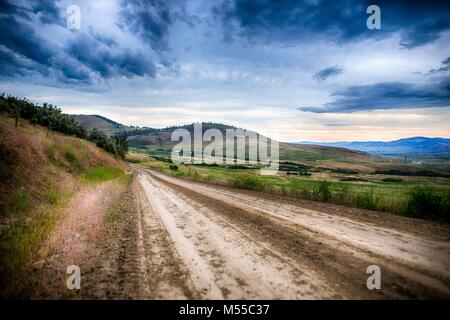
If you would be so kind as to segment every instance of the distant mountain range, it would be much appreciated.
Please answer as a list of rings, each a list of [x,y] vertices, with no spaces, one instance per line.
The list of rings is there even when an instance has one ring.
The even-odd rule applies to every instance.
[[[412,137],[410,138],[406,138],[393,141],[364,141],[342,142],[333,142],[329,143],[321,142],[298,142],[298,144],[319,145],[326,146],[339,147],[366,152],[373,155],[384,156],[401,156],[406,155],[413,156],[450,156],[450,139],[444,138]]]

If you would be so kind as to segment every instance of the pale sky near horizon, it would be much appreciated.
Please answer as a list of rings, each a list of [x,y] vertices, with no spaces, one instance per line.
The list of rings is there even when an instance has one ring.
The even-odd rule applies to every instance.
[[[360,1],[348,0],[328,2],[316,0],[278,1],[249,0],[185,1],[102,0],[98,1],[68,0],[43,2],[2,0],[0,4],[0,91],[40,102],[50,102],[62,108],[65,113],[98,114],[127,125],[158,127],[204,121],[219,122],[253,130],[284,141],[328,141],[393,140],[410,136],[450,137],[450,1]],[[381,30],[367,30],[367,5],[376,3],[381,8]],[[80,10],[80,30],[67,28],[67,7],[75,4]]]

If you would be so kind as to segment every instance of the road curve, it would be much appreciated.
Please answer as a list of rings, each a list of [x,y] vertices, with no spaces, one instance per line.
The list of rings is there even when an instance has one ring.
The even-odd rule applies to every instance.
[[[435,224],[430,235],[413,220],[397,224],[387,223],[381,213],[378,220],[371,217],[366,218],[367,212],[358,212],[340,207],[333,212],[333,206],[329,205],[327,210],[303,206],[299,201],[282,199],[271,195],[194,182],[166,175],[137,166],[133,166],[137,173],[137,180],[143,191],[148,210],[141,215],[156,215],[177,251],[178,263],[188,270],[193,292],[191,296],[206,299],[372,299],[395,298],[450,298],[450,246],[445,225],[441,231]],[[369,290],[365,284],[369,275],[366,271],[369,265],[378,265],[381,271],[381,289]]]

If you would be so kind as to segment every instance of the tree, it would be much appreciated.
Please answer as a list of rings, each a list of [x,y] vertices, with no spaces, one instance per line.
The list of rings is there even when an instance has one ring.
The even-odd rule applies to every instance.
[[[17,102],[13,104],[15,117],[15,128],[19,127],[18,126],[18,123],[20,115],[21,107],[20,103]]]
[[[115,136],[114,139],[116,145],[116,149],[118,154],[121,158],[125,158],[126,154],[128,151],[128,137],[123,135],[119,135],[121,136]]]

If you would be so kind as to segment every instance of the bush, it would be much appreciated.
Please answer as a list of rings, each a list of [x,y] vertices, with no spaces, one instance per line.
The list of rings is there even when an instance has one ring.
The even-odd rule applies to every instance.
[[[255,190],[260,190],[264,189],[265,185],[263,179],[259,176],[255,174],[240,174],[234,176],[232,182],[233,186],[240,188]]]
[[[170,170],[174,170],[174,171],[178,170],[178,166],[176,165],[170,165],[169,168]]]
[[[409,199],[407,205],[407,214],[414,217],[423,218],[436,219],[449,220],[448,209],[448,199],[437,194],[435,190],[431,188],[422,186],[415,188],[408,193]]]
[[[329,186],[329,182],[325,181],[320,181],[316,186],[314,190],[314,194],[316,199],[326,202],[327,202],[332,199],[332,194],[330,189]]]
[[[373,190],[369,191],[371,192],[358,193],[355,199],[355,203],[357,207],[366,209],[371,210],[375,210],[377,209],[377,205],[374,194]]]

